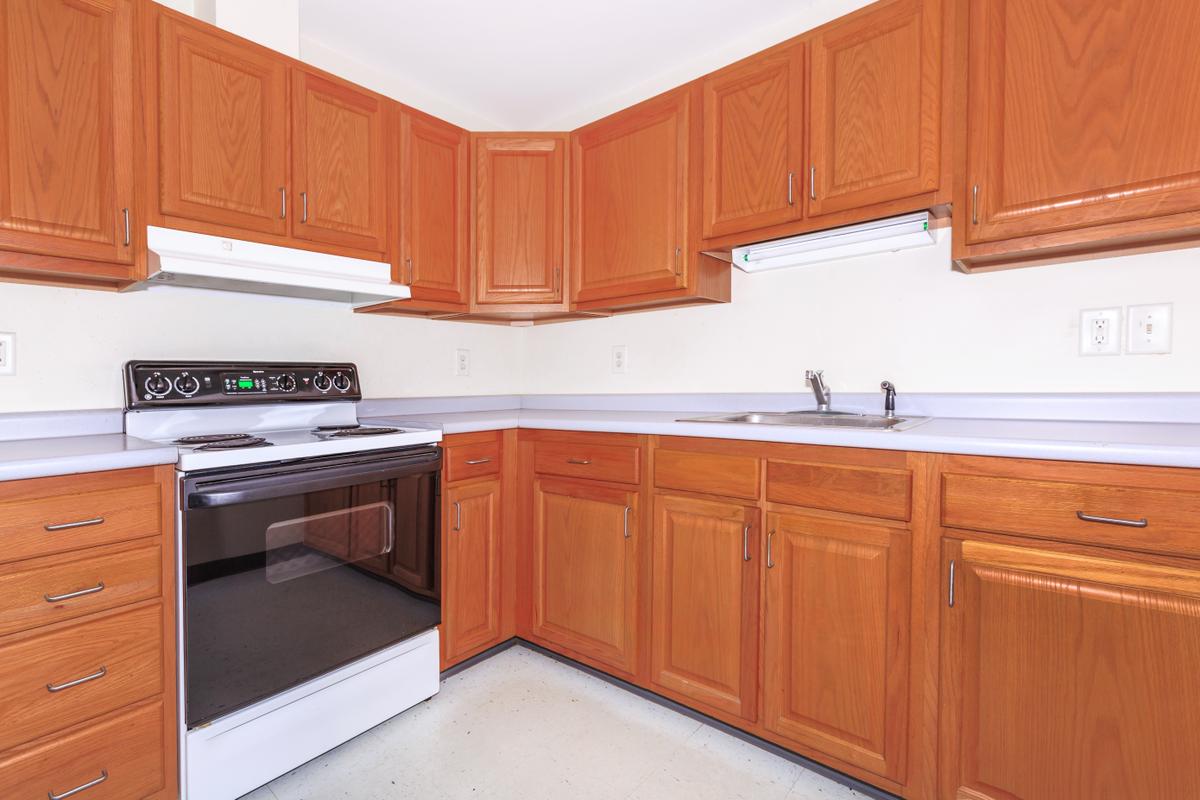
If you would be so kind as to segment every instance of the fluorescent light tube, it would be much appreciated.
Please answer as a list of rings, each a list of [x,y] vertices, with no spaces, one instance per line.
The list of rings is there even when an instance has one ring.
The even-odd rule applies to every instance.
[[[930,227],[930,214],[926,211],[736,248],[732,252],[732,264],[747,272],[753,272],[820,263],[844,258],[902,250],[933,244],[935,240]]]

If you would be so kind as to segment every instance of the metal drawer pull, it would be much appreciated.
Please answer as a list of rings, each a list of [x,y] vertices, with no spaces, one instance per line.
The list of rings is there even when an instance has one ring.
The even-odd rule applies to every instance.
[[[592,463],[590,459],[586,459],[568,458],[566,463],[577,465],[589,465]]]
[[[456,500],[453,504],[456,514],[456,520],[453,531],[462,531],[462,524],[461,503]]]
[[[1082,521],[1136,528],[1144,528],[1148,526],[1148,519],[1144,518],[1135,520],[1089,515],[1077,510],[1076,514],[1078,519]]]
[[[491,459],[489,458],[481,458],[479,459],[467,460],[465,465],[478,465],[483,464],[490,463]]]
[[[65,792],[56,794],[51,790],[47,792],[48,800],[64,800],[88,789],[98,785],[106,781],[109,777],[106,770],[102,770],[100,776],[93,780],[78,786]]]
[[[743,561],[748,563],[751,559],[751,556],[749,548],[749,536],[752,526],[753,525],[745,525],[743,531]]]
[[[54,603],[97,593],[101,592],[106,588],[104,583],[101,581],[96,586],[89,588],[59,595],[54,595],[44,594],[45,601],[49,603]]]
[[[106,667],[102,666],[98,671],[89,675],[70,681],[60,684],[47,684],[46,687],[49,692],[54,693],[102,678],[107,674]]]
[[[53,524],[48,524],[44,525],[44,529],[49,532],[92,526],[104,523],[105,520],[102,516],[74,522]]]
[[[623,535],[625,539],[629,539],[631,535],[629,527],[629,515],[632,510],[630,506],[625,506],[623,513]]]
[[[772,547],[773,540],[776,530],[772,530],[768,533],[766,553],[767,559],[767,567],[772,569],[775,565],[773,560]]]

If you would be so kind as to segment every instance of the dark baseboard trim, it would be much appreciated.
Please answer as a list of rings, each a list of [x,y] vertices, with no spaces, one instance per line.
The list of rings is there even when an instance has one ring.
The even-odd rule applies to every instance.
[[[513,637],[478,654],[448,668],[440,673],[440,679],[444,680],[457,674],[498,654],[515,646],[526,643],[523,640]]]

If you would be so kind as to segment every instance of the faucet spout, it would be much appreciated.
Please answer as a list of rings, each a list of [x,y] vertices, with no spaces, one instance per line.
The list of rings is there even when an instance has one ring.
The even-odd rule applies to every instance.
[[[823,370],[807,370],[805,376],[812,389],[819,412],[825,412],[830,411],[831,393],[823,377]]]

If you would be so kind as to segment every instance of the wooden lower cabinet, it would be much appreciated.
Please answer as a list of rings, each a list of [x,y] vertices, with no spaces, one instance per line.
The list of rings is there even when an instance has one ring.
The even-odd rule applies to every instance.
[[[910,534],[904,529],[795,513],[768,513],[764,552],[765,570],[763,726],[782,738],[900,783],[904,782],[908,728],[910,593]]]
[[[655,497],[653,537],[651,659],[651,683],[700,708],[711,708],[752,721],[756,719],[759,623],[758,508],[732,503],[662,495]]]
[[[448,487],[443,500],[443,592],[445,599],[441,630],[443,667],[449,666],[499,643],[501,639],[500,482],[498,478]]]
[[[639,526],[639,493],[628,488],[576,480],[536,479],[533,490],[532,595],[532,633],[536,642],[585,657],[626,675],[634,674],[637,664],[640,535]]]
[[[944,564],[948,595],[953,564],[953,603],[944,605],[942,681],[942,797],[946,800],[1072,800],[1200,797],[1200,738],[1200,684],[1195,677],[1200,658],[1200,565],[1013,538],[945,539]]]

